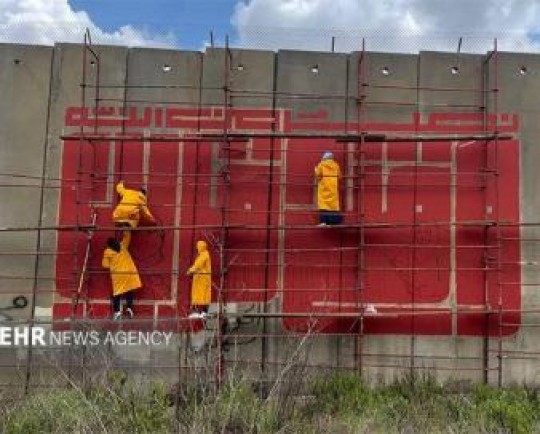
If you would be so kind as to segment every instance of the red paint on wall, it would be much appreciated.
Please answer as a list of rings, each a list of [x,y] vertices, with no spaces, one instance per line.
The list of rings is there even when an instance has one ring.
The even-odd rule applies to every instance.
[[[317,317],[317,313],[358,313],[365,304],[376,304],[379,314],[365,317],[364,333],[460,335],[511,334],[519,328],[521,307],[519,228],[508,224],[519,222],[519,143],[515,140],[481,142],[365,143],[362,169],[356,144],[339,143],[331,139],[281,139],[255,138],[246,142],[232,142],[229,155],[218,142],[173,142],[108,141],[88,143],[70,139],[64,143],[59,224],[89,224],[92,202],[98,213],[97,226],[110,226],[111,212],[117,200],[113,185],[122,177],[128,186],[148,185],[150,207],[162,225],[182,227],[176,231],[135,233],[131,249],[145,285],[137,294],[137,315],[159,319],[188,313],[190,279],[184,275],[194,256],[194,241],[205,238],[211,245],[215,285],[219,284],[218,238],[223,206],[227,207],[226,223],[230,225],[226,254],[227,265],[224,299],[231,302],[260,303],[281,295],[282,312],[305,314],[311,318],[284,318],[283,325],[291,331],[358,333],[359,321],[354,318]],[[118,134],[123,124],[134,135],[150,130],[157,135],[188,135],[195,130],[220,133],[224,125],[223,111],[219,108],[198,110],[178,107],[133,109],[101,108],[98,113],[72,106],[66,110],[65,127],[75,133],[81,126],[90,132],[97,122],[99,133]],[[316,228],[317,216],[314,206],[313,168],[324,151],[333,151],[342,168],[341,199],[345,220],[343,228]],[[466,113],[433,113],[425,117],[414,115],[409,123],[367,122],[360,130],[373,132],[466,134],[484,131],[483,117]],[[58,298],[54,312],[56,318],[70,316],[70,300],[84,256],[85,235],[77,232],[59,232],[58,250],[74,252],[73,261],[57,261]],[[107,272],[100,267],[101,255],[108,233],[98,231],[92,236],[89,275],[84,291],[90,301],[76,314],[107,318],[110,284]],[[294,116],[289,110],[278,110],[278,131],[342,131],[345,125],[328,121],[324,112]],[[233,109],[228,119],[230,129],[262,132],[271,130],[272,112],[267,109]],[[488,118],[488,127],[515,134],[518,130],[518,116],[505,114]],[[363,271],[359,273],[359,229],[349,226],[359,222],[363,211],[365,227]],[[493,310],[513,310],[502,315],[479,313],[486,304]],[[313,229],[278,229],[282,226],[313,225]],[[478,221],[505,222],[505,226],[474,224]],[[348,124],[349,131],[360,131],[359,125]],[[360,190],[359,171],[364,173],[364,185]],[[272,159],[271,195],[268,189]]]

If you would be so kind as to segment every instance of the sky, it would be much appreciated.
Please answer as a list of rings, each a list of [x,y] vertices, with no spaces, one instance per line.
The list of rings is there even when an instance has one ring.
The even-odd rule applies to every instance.
[[[214,44],[223,47],[225,35],[229,37],[231,46],[264,49],[301,49],[329,51],[334,37],[336,51],[354,51],[360,49],[364,37],[367,50],[414,52],[421,50],[457,50],[459,37],[463,38],[461,51],[484,52],[490,49],[496,36],[501,50],[540,52],[540,0],[0,0],[0,42],[25,43],[51,45],[57,42],[81,42],[85,28],[89,28],[94,43],[163,48],[202,50],[210,43],[210,31],[214,36]]]

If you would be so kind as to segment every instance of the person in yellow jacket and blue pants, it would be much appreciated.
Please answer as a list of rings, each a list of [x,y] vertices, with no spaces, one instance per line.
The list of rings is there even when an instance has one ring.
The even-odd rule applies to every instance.
[[[125,299],[127,316],[131,318],[133,317],[134,292],[143,286],[136,266],[129,252],[129,246],[131,238],[131,231],[124,231],[121,243],[115,238],[109,238],[102,258],[102,267],[110,270],[113,293],[112,297],[113,315],[113,319],[117,320],[122,317],[121,298]]]
[[[341,177],[341,172],[339,164],[335,161],[333,153],[329,152],[325,152],[322,157],[321,161],[317,165],[314,170],[315,178],[317,182],[317,205],[319,212],[319,226],[340,224],[342,220],[342,216],[340,212],[339,181]]]
[[[187,274],[192,276],[191,298],[191,304],[192,310],[191,317],[204,317],[208,312],[208,308],[211,302],[211,288],[212,284],[211,271],[211,260],[206,241],[199,240],[196,244],[197,256],[191,267],[188,269]]]

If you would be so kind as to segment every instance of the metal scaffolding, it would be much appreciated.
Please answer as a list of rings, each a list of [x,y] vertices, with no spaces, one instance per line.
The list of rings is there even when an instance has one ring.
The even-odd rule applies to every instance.
[[[77,176],[72,179],[35,178],[43,188],[60,189],[63,182],[75,190],[76,224],[45,226],[0,228],[0,232],[51,232],[75,234],[72,251],[0,251],[0,255],[54,256],[58,260],[74,262],[71,277],[38,275],[37,265],[33,276],[12,278],[34,280],[31,296],[32,318],[19,323],[34,325],[43,323],[34,318],[35,300],[39,281],[55,281],[72,292],[70,321],[57,321],[63,327],[112,327],[109,319],[87,316],[88,306],[92,299],[89,282],[106,271],[90,268],[90,258],[101,253],[94,241],[96,234],[115,231],[115,226],[97,223],[98,211],[91,200],[94,190],[108,185],[110,180],[96,168],[97,149],[106,142],[119,149],[118,168],[112,175],[115,181],[127,176],[148,176],[147,172],[134,172],[125,169],[126,143],[155,147],[181,145],[195,147],[195,162],[188,173],[153,172],[160,181],[148,181],[150,185],[175,188],[179,183],[194,190],[192,203],[154,205],[172,209],[176,216],[186,209],[190,216],[188,224],[160,222],[157,227],[138,227],[134,232],[158,231],[178,242],[182,231],[191,231],[190,251],[198,234],[204,235],[211,245],[218,272],[214,274],[215,310],[209,317],[206,364],[212,366],[215,385],[221,385],[229,367],[243,366],[258,375],[258,382],[272,381],[272,373],[290,362],[271,355],[283,342],[318,341],[322,336],[336,339],[336,363],[305,362],[305,366],[320,369],[351,369],[363,376],[368,369],[401,369],[413,372],[426,368],[426,360],[437,363],[436,370],[480,370],[484,382],[503,384],[503,361],[521,357],[540,358],[540,353],[504,350],[505,327],[515,326],[506,315],[518,312],[504,307],[504,289],[513,283],[503,281],[503,266],[522,264],[505,261],[503,254],[505,241],[534,242],[539,240],[508,236],[505,228],[522,228],[519,222],[502,220],[500,216],[498,153],[502,141],[514,138],[489,122],[490,114],[499,114],[499,91],[497,42],[482,64],[482,88],[440,88],[417,85],[413,87],[369,83],[367,71],[368,54],[364,42],[358,54],[357,95],[316,95],[278,91],[275,79],[272,91],[236,89],[230,75],[234,66],[232,51],[227,40],[223,52],[223,86],[203,87],[202,81],[195,87],[179,85],[118,86],[101,83],[100,71],[102,60],[87,31],[82,47],[81,109],[92,108],[95,114],[90,128],[81,122],[78,133],[63,133],[61,139],[78,148]],[[366,218],[366,190],[381,186],[369,179],[382,168],[366,160],[366,146],[380,146],[384,143],[412,143],[416,154],[421,143],[473,141],[482,148],[484,161],[478,171],[450,171],[448,187],[457,186],[459,175],[478,176],[480,183],[469,188],[481,191],[495,218],[478,220],[421,221],[417,212],[409,221],[374,222]],[[314,225],[290,223],[274,208],[280,199],[274,191],[288,182],[276,172],[276,157],[303,152],[316,152],[316,148],[284,149],[282,142],[296,139],[328,140],[352,150],[357,162],[354,173],[343,175],[343,182],[350,183],[355,199],[353,208],[343,212],[348,222],[330,230],[339,232],[339,243],[331,248],[301,248],[276,245],[277,234],[311,232]],[[455,322],[459,316],[483,317],[484,328],[482,356],[429,356],[418,352],[418,322],[441,315],[441,309],[424,307],[416,298],[418,277],[421,272],[482,272],[485,291],[481,308],[455,302],[449,314]],[[129,105],[149,102],[144,99],[127,99],[127,91],[134,88],[155,89],[184,89],[199,91],[197,128],[177,134],[140,134],[129,131],[124,120],[119,134],[104,133],[99,127],[100,106],[103,102],[118,101],[126,111]],[[331,252],[339,257],[338,264],[291,262],[292,266],[310,267],[314,273],[337,268],[339,275],[336,311],[287,312],[271,307],[272,292],[281,297],[284,293],[313,294],[327,289],[279,286],[272,283],[272,268],[280,267],[278,257],[300,255],[309,252]],[[482,114],[482,132],[427,134],[419,130],[406,134],[372,132],[367,129],[367,115],[374,106],[408,108],[416,113],[436,109],[469,109]],[[262,214],[265,224],[239,223],[230,216],[245,211],[231,204],[231,189],[238,188],[232,176],[231,161],[241,145],[256,139],[266,139],[265,146],[257,149],[268,154],[268,166],[259,170],[259,181],[250,181],[265,186],[265,209],[252,212]],[[290,132],[278,130],[278,99],[343,103],[345,115],[343,130],[338,132]],[[152,328],[168,327],[179,335],[176,362],[165,364],[152,361],[150,369],[172,369],[181,383],[196,368],[189,358],[193,324],[177,298],[172,315],[133,318],[131,327]],[[404,271],[408,280],[410,300],[377,313],[369,312],[365,292],[366,273],[375,270],[383,272]],[[401,320],[411,330],[407,352],[380,352],[366,348],[366,320]],[[248,132],[231,127],[232,100],[239,101],[251,97],[266,98],[271,101],[269,129],[263,132]],[[262,277],[262,287],[242,288],[245,293],[263,294],[259,306],[240,312],[229,310],[230,270],[241,267],[254,268]],[[464,249],[482,252],[482,265],[459,266],[455,259],[447,265],[425,266],[417,254],[424,249]],[[419,242],[419,229],[427,227],[455,231],[471,228],[482,232],[482,239],[473,245],[436,241],[425,243]],[[199,192],[214,179],[219,193],[219,224],[199,223]],[[202,93],[207,90],[222,92],[222,131],[208,131],[201,128],[202,110],[216,104],[203,104]],[[366,251],[370,248],[405,250],[408,256],[407,265],[373,267],[366,262]],[[421,104],[419,92],[470,93],[481,99],[481,104]],[[218,142],[220,166],[216,174],[201,171],[201,143]],[[418,207],[421,182],[422,166],[417,157],[413,168],[402,175],[409,179],[398,187],[412,193],[413,207]],[[416,92],[415,102],[371,101],[368,93],[376,88]],[[367,239],[369,233],[387,233],[390,238],[394,230],[408,230],[412,237],[410,242],[374,242]],[[230,244],[231,237],[248,233],[262,234],[261,246],[240,248]],[[171,270],[153,267],[141,268],[142,275],[179,279],[183,272],[176,263]],[[285,319],[303,319],[307,329],[297,332],[280,329],[277,322]],[[81,359],[61,361],[62,366],[87,370],[96,368],[83,352]],[[325,320],[348,321],[349,328],[338,332],[318,330]],[[30,343],[27,356],[25,390],[30,389],[35,350]],[[228,350],[242,343],[254,344],[249,356],[231,355]],[[343,347],[353,344],[353,364],[340,359]],[[247,264],[235,263],[237,255],[248,253],[261,260]],[[102,97],[107,89],[124,90],[124,99]],[[154,104],[194,105],[188,101],[148,101]],[[292,174],[297,185],[306,187],[305,173]],[[496,304],[488,290],[493,281],[498,289]],[[353,270],[355,282],[345,281],[344,272]],[[454,363],[462,360],[478,362],[474,367]],[[296,216],[310,216],[314,211],[296,210]],[[249,322],[249,331],[230,326]],[[116,363],[115,368],[129,369],[137,366]],[[352,102],[356,116],[355,122],[350,122]],[[537,312],[533,309],[519,309],[518,313]],[[346,261],[348,252],[355,256],[354,261]],[[16,178],[25,178],[18,174],[0,174]],[[89,64],[92,69],[93,80],[89,79]],[[10,279],[7,273],[0,278]],[[532,327],[536,324],[517,324]]]

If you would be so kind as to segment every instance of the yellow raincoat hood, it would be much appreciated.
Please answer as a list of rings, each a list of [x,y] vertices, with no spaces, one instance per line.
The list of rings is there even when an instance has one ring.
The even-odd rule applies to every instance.
[[[198,240],[196,244],[196,248],[198,253],[203,253],[201,252],[207,251],[207,244],[205,241],[201,240]]]

